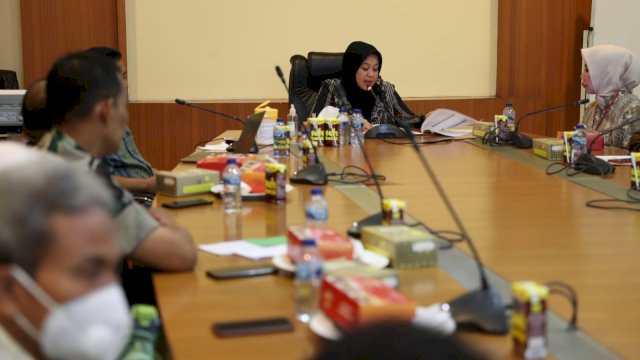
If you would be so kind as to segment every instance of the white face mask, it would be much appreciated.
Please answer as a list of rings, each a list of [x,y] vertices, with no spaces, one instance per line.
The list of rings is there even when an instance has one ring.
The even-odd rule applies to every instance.
[[[127,302],[122,288],[116,284],[109,285],[63,304],[56,303],[22,268],[15,266],[11,270],[15,279],[41,303],[49,310],[40,331],[22,315],[17,316],[15,320],[22,329],[40,343],[41,349],[46,356],[51,359],[108,360],[116,359],[129,339],[132,329],[132,320],[129,314]]]

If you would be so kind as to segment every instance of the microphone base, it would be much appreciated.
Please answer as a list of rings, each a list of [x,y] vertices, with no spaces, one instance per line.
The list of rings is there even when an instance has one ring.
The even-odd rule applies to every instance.
[[[588,154],[581,154],[576,161],[574,165],[574,169],[587,174],[603,176],[611,174],[615,171],[615,167],[603,160]]]
[[[382,225],[383,216],[384,215],[380,212],[373,214],[354,223],[347,231],[348,235],[355,238],[360,239],[362,235],[362,228],[366,226]]]
[[[390,124],[382,124],[375,126],[365,132],[364,137],[367,139],[379,139],[402,138],[406,138],[406,133],[402,129],[394,125]]]
[[[511,145],[517,148],[524,149],[532,148],[532,139],[529,137],[518,132],[513,131],[509,133],[509,138]]]
[[[327,174],[323,164],[317,163],[308,166],[292,175],[289,179],[291,183],[307,184],[320,185],[326,185],[328,182]]]
[[[510,329],[505,307],[499,294],[494,288],[490,287],[487,289],[477,289],[460,296],[448,302],[452,316],[458,325],[458,329],[475,330],[492,334],[507,334]]]

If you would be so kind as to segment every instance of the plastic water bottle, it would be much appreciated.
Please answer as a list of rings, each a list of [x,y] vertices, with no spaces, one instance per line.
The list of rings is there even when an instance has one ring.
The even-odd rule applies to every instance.
[[[571,163],[575,165],[576,161],[581,154],[586,153],[587,143],[587,135],[584,124],[579,123],[581,124],[577,124],[571,138]]]
[[[307,202],[305,210],[306,220],[306,226],[325,226],[328,218],[328,206],[326,201],[323,195],[323,190],[320,188],[313,188],[311,191],[311,199]]]
[[[306,167],[305,161],[304,150],[304,144],[308,139],[307,135],[304,133],[300,133],[302,134],[299,134],[297,146],[298,146],[297,168],[298,172]]]
[[[295,283],[296,303],[296,316],[298,320],[304,323],[308,323],[313,315],[318,309],[319,288],[321,284],[322,276],[322,261],[317,250],[316,241],[310,238],[302,241],[303,250],[301,258],[296,265]]]
[[[290,142],[294,142],[297,140],[296,135],[297,135],[296,128],[298,122],[298,118],[296,110],[293,104],[291,104],[289,113],[287,116],[287,124],[289,128],[289,136]]]
[[[157,309],[154,305],[140,304],[134,304],[131,308],[131,315],[134,321],[134,329],[128,343],[120,355],[119,359],[124,360],[130,360],[153,359],[155,354],[156,341],[161,324],[159,314]]]
[[[339,124],[339,146],[344,146],[348,144],[349,140],[349,116],[344,108],[340,108],[340,111],[338,116]]]
[[[503,115],[507,118],[507,124],[510,130],[512,130],[515,128],[516,114],[515,110],[512,105],[512,104],[508,103],[504,108],[502,114]]]
[[[229,158],[227,161],[227,165],[223,171],[222,177],[223,183],[223,191],[222,196],[224,211],[227,212],[235,212],[241,210],[241,175],[240,170],[238,167],[236,158]]]
[[[288,157],[290,153],[290,144],[288,132],[283,119],[279,118],[276,122],[273,133],[273,149],[274,147],[273,154],[275,159],[279,159]]]
[[[352,146],[359,146],[364,145],[364,119],[362,116],[361,109],[354,109],[354,113],[353,117],[351,121],[351,128],[352,126],[350,137],[350,142]],[[359,137],[360,141],[357,141]]]

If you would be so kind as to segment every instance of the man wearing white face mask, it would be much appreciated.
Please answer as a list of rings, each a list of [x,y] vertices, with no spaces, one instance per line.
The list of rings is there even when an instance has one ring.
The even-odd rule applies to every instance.
[[[116,359],[130,336],[132,324],[123,290],[117,282],[116,266],[120,263],[122,252],[115,225],[111,217],[112,197],[99,180],[72,165],[45,153],[23,157],[28,159],[18,165],[7,165],[2,156],[10,145],[0,144],[0,359]]]

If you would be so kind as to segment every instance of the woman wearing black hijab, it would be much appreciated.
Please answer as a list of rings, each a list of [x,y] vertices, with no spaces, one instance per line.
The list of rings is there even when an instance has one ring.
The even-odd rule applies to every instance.
[[[375,124],[388,123],[394,124],[395,120],[388,115],[388,109],[394,112],[394,116],[398,119],[412,119],[416,116],[406,107],[395,91],[394,85],[381,79],[379,75],[382,64],[382,57],[379,51],[372,45],[359,41],[350,43],[344,54],[342,64],[342,77],[325,80],[320,88],[316,102],[312,111],[317,114],[326,106],[338,106],[339,102],[336,90],[337,84],[341,84],[344,88],[351,107],[360,109],[365,119],[365,131]],[[379,102],[374,95],[372,91],[376,91]]]

